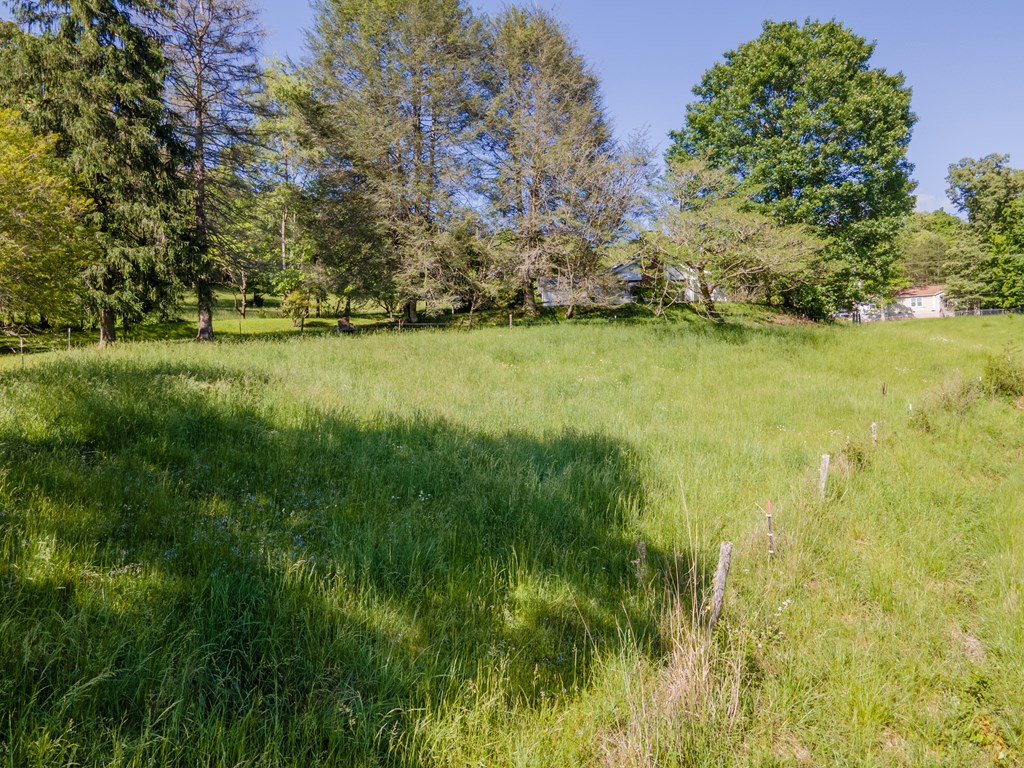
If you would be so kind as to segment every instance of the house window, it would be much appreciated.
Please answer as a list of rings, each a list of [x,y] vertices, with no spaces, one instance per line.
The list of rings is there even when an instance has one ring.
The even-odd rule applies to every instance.
[[[911,297],[911,307],[923,307],[923,297]]]

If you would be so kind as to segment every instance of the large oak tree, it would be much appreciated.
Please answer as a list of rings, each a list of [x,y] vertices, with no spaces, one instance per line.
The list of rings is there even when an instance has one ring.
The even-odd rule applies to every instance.
[[[911,170],[906,154],[916,117],[911,110],[911,92],[902,76],[870,65],[875,46],[836,21],[765,22],[760,37],[725,54],[724,61],[709,69],[694,90],[697,100],[687,108],[686,126],[674,134],[670,157],[703,155],[757,189],[752,197],[781,222],[808,224],[833,243],[827,251],[830,278],[827,292],[794,291],[788,299],[825,309],[864,293],[885,292],[899,276],[897,237],[902,221],[913,209]]]

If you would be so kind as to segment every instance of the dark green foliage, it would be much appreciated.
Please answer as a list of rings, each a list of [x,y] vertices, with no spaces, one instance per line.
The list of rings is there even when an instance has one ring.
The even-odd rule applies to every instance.
[[[916,117],[910,110],[910,92],[901,74],[892,75],[869,65],[874,46],[838,22],[808,21],[802,26],[795,22],[765,22],[761,37],[725,54],[725,60],[708,71],[694,91],[699,99],[687,108],[686,128],[674,133],[669,157],[701,155],[736,174],[758,191],[752,196],[783,223],[812,225],[820,236],[833,239],[817,294],[822,307],[844,303],[858,294],[886,291],[898,276],[896,237],[903,219],[913,209],[911,167],[905,156]],[[806,303],[812,296],[791,298]]]
[[[968,216],[970,237],[968,247],[960,249],[951,261],[950,293],[967,306],[1014,308],[1024,306],[1024,172],[1008,165],[1009,157],[1005,155],[989,155],[979,160],[966,158],[950,166],[947,180],[949,184],[948,195],[958,210]]]
[[[96,206],[90,220],[99,232],[102,256],[89,267],[86,279],[92,307],[99,313],[105,341],[112,340],[114,316],[135,321],[147,313],[167,306],[175,292],[175,261],[188,247],[187,239],[178,230],[184,194],[175,172],[181,157],[171,133],[163,99],[165,64],[159,39],[145,27],[159,11],[156,4],[142,0],[97,0],[88,4],[21,0],[10,4],[21,29],[6,25],[0,43],[0,101],[25,113],[36,130],[61,136],[57,149]]]

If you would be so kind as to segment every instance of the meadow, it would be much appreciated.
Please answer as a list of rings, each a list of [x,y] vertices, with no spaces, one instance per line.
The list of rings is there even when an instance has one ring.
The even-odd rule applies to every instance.
[[[530,327],[237,339],[209,344],[141,342],[33,356],[23,368],[8,358],[0,372],[0,765],[219,766],[554,766],[1021,765],[1024,740],[1024,360],[1024,317],[1007,316],[831,328],[754,322],[588,322]],[[722,541],[735,544],[723,617],[711,635],[701,627],[708,586]],[[818,496],[818,465],[824,452],[833,458],[825,499]],[[775,555],[769,559],[765,507],[774,512]]]

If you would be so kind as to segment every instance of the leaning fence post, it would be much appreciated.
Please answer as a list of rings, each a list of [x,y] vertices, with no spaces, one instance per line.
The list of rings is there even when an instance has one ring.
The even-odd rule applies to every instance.
[[[718,564],[714,579],[711,611],[708,626],[709,632],[713,630],[720,616],[729,571],[731,563],[732,542],[723,542],[721,546]]]
[[[819,482],[819,499],[825,499],[827,486],[830,464],[830,454],[823,454],[821,460]]]

